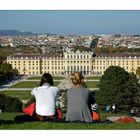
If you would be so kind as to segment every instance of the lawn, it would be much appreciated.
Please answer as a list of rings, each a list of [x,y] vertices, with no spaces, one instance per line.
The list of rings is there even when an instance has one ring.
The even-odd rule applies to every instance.
[[[20,99],[21,100],[27,100],[31,98],[31,96],[32,98],[31,91],[0,91],[0,94],[5,94],[7,96],[16,97]]]
[[[0,116],[0,129],[5,130],[3,129],[12,130],[18,129],[27,130],[67,130],[65,129],[70,130],[74,129],[77,130],[87,130],[91,129],[92,130],[121,130],[128,130],[133,129],[133,130],[137,129],[140,130],[140,123],[130,123],[126,124],[122,123],[98,123],[94,124],[76,123],[64,123],[40,122],[34,122],[18,123],[18,124],[13,121],[15,116],[18,115],[22,115],[22,113],[1,113]],[[104,113],[103,113],[101,115],[104,119],[105,115]]]
[[[26,79],[28,80],[40,80],[42,78],[38,76],[39,77],[30,77]],[[61,77],[55,76],[52,78],[55,80],[61,80],[65,79],[65,77]]]
[[[86,82],[85,82],[88,88],[97,88],[97,86],[99,82],[93,81],[88,81]]]
[[[37,81],[28,81],[30,82],[27,81],[25,82],[20,82],[16,84],[11,86],[10,88],[33,88],[37,86],[39,86],[39,82]],[[56,87],[60,82],[59,81],[55,81],[54,84]]]
[[[33,88],[39,85],[39,82],[37,81],[28,81],[30,82],[27,81],[25,82],[20,82],[16,84],[11,86],[10,88]],[[97,88],[97,84],[100,82],[94,81],[87,81],[86,84],[88,87],[89,88]],[[57,86],[60,82],[59,81],[55,81],[54,84],[54,86]]]
[[[93,76],[89,77],[85,77],[85,79],[90,80],[100,80],[101,76]]]

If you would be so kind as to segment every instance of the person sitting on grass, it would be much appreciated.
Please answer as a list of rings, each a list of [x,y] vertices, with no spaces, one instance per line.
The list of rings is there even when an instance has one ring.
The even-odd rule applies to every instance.
[[[95,100],[91,94],[90,90],[87,89],[83,83],[83,80],[84,78],[80,72],[76,72],[70,75],[70,79],[72,80],[73,86],[72,88],[67,90],[67,108],[66,117],[66,121],[71,122],[83,122],[92,123],[92,115],[91,104],[94,104],[95,102]]]
[[[15,121],[23,121],[21,122],[28,121],[35,121],[39,120],[40,121],[44,121],[48,120],[49,121],[56,121],[56,98],[59,93],[59,92],[58,88],[53,86],[53,84],[54,86],[53,79],[52,75],[48,73],[44,73],[41,78],[40,85],[39,87],[35,87],[32,91],[31,93],[35,98],[35,111],[33,115],[34,116],[23,115],[25,116],[17,116],[15,119]]]

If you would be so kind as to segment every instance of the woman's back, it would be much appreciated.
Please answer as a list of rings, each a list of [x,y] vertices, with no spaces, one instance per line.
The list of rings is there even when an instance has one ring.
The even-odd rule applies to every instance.
[[[92,119],[88,104],[89,104],[89,100],[90,94],[89,90],[81,86],[77,87],[76,87],[68,90],[67,93],[67,108],[66,121],[79,121],[88,122],[92,122]]]
[[[46,116],[50,116],[55,114],[55,106],[56,100],[55,100],[58,93],[58,88],[56,87],[50,86],[46,84],[46,85],[41,86],[33,89],[32,91],[32,95],[34,95],[36,99],[36,113],[39,115]]]

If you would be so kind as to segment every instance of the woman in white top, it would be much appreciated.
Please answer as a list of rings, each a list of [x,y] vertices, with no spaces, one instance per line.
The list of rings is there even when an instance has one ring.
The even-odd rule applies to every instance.
[[[55,117],[56,109],[55,111],[56,105],[56,97],[59,91],[58,88],[53,86],[54,85],[52,75],[48,73],[44,73],[41,78],[40,85],[39,87],[35,87],[32,91],[31,94],[35,96],[36,104],[36,110],[37,118],[41,121],[45,121],[46,119],[47,118],[51,119],[55,119]]]

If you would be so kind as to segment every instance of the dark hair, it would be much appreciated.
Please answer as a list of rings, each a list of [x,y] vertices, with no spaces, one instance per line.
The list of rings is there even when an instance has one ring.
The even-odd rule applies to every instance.
[[[45,83],[47,83],[51,85],[52,87],[54,84],[52,75],[48,73],[44,73],[41,78],[40,85],[41,86]]]

